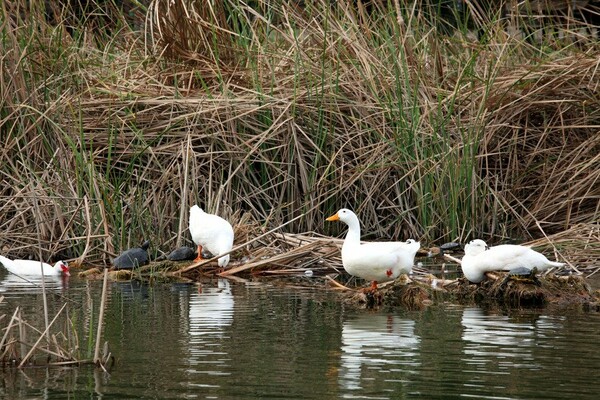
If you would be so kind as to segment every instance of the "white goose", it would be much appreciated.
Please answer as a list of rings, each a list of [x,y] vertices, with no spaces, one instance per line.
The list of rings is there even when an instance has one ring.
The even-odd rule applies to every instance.
[[[485,277],[486,272],[496,271],[500,270],[505,271],[511,271],[520,268],[525,268],[531,270],[536,267],[539,272],[553,267],[560,267],[566,264],[550,261],[542,254],[535,251],[529,247],[518,245],[512,245],[508,244],[489,247],[482,239],[476,239],[470,241],[465,247],[465,254],[461,262],[461,267],[465,276],[470,282],[477,283],[481,282]]]
[[[349,229],[342,247],[342,261],[344,269],[350,274],[372,282],[370,290],[376,290],[378,282],[393,280],[403,273],[409,274],[412,270],[416,253],[420,248],[420,243],[412,239],[402,242],[373,242],[361,244],[360,237],[360,224],[356,214],[347,209],[340,209],[337,213],[327,218],[326,221],[341,221],[347,224]]]
[[[67,264],[62,261],[58,261],[54,266],[34,260],[11,260],[3,256],[0,256],[0,261],[8,271],[16,275],[23,276],[42,276],[42,271],[44,276],[59,276],[62,274],[66,276],[70,276],[69,268]]]
[[[197,250],[198,254],[194,262],[202,261],[202,250],[205,249],[215,256],[228,252],[232,249],[234,238],[234,232],[230,223],[224,219],[216,215],[204,212],[199,206],[195,205],[190,208],[189,229],[194,243],[198,246]],[[230,258],[228,254],[218,259],[218,265],[221,267],[226,267]]]

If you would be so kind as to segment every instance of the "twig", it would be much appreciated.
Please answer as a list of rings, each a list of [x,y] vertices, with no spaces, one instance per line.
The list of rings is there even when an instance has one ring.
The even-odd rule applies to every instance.
[[[22,355],[26,353],[26,345],[25,347],[26,336],[25,325],[22,320],[22,312],[19,308],[18,319],[19,317],[19,338],[21,345],[20,344],[21,349],[21,353]]]
[[[184,177],[183,188],[181,198],[181,202],[179,220],[179,224],[177,234],[176,247],[179,248],[182,244],[182,236],[185,213],[187,212],[188,183],[189,165],[189,159],[191,143],[191,138],[188,132],[187,141],[184,153]]]
[[[41,246],[41,238],[38,217],[40,213],[37,195],[33,197],[34,205],[34,219],[36,222],[36,231],[38,242],[38,256],[40,261],[41,279],[42,292],[44,312],[44,319],[46,328],[46,332],[48,332],[48,323],[49,319],[48,310],[47,298],[46,294],[45,275],[43,269],[43,261]],[[47,334],[47,340],[49,344],[50,339],[49,334]],[[33,187],[32,186],[32,191],[36,192],[35,191]]]
[[[13,321],[17,320],[21,320],[17,317],[20,309],[21,308],[17,307],[14,312],[12,317],[8,325],[5,329],[5,332],[0,343],[0,349],[2,349],[8,336],[10,331],[15,324],[13,324]]]
[[[353,289],[347,287],[341,284],[334,279],[327,275],[325,277],[335,286],[340,289],[352,291]]]
[[[448,254],[443,254],[443,257],[448,260],[458,264],[461,265],[461,260],[458,259]]]
[[[586,278],[589,278],[594,275],[598,272],[600,271],[600,267],[598,267],[595,271],[588,275]]]
[[[81,254],[75,261],[75,265],[81,266],[89,250],[90,243],[91,237],[91,221],[89,209],[88,199],[87,195],[83,196],[85,215],[86,213],[86,222],[87,232],[85,237],[86,241],[84,250]]]
[[[104,270],[104,276],[102,294],[100,308],[98,323],[96,339],[94,356],[93,360],[96,365],[102,365],[100,358],[100,342],[102,334],[103,320],[106,300],[107,294],[108,270],[106,267]]]

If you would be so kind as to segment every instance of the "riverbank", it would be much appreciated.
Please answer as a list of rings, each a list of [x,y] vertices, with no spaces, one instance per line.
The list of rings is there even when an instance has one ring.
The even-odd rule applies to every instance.
[[[213,9],[187,6],[187,2],[160,0],[124,13],[99,3],[94,18],[71,18],[74,10],[57,8],[51,20],[38,2],[15,0],[2,3],[0,113],[2,127],[0,247],[16,258],[66,259],[81,264],[106,264],[122,250],[150,240],[154,257],[189,242],[187,210],[194,202],[243,228],[250,222],[265,231],[291,221],[281,232],[339,236],[339,228],[323,224],[324,218],[343,206],[354,209],[361,219],[365,240],[418,238],[423,243],[463,242],[479,236],[491,244],[510,241],[526,242],[566,232],[573,241],[583,240],[565,260],[598,251],[586,248],[586,235],[600,218],[598,206],[600,137],[600,111],[597,37],[578,33],[577,25],[567,25],[560,35],[525,36],[504,29],[508,19],[499,14],[478,20],[482,36],[475,40],[466,30],[440,31],[423,10],[393,1],[369,11],[327,1],[306,2],[303,8],[277,1],[254,7],[230,1]],[[520,32],[526,32],[528,17],[517,13],[509,16]]]

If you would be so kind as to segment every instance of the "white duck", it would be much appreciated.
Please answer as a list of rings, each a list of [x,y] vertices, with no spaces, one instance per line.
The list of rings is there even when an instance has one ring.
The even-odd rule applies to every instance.
[[[54,266],[34,260],[11,260],[3,256],[0,256],[0,261],[8,271],[16,275],[23,276],[42,276],[42,271],[44,276],[59,276],[62,274],[66,276],[70,276],[69,268],[67,264],[62,261],[58,261]]]
[[[215,256],[228,252],[232,249],[234,237],[234,232],[230,223],[224,219],[216,215],[204,212],[199,206],[195,205],[190,208],[189,227],[193,242],[198,246],[197,252],[198,252],[195,262],[202,260],[202,250],[205,249]],[[226,267],[230,258],[228,254],[218,259],[218,265],[221,267]]]
[[[327,218],[326,221],[341,221],[347,224],[349,229],[342,247],[342,259],[343,267],[350,274],[371,281],[371,290],[376,290],[378,282],[393,280],[403,273],[409,274],[412,270],[416,253],[420,248],[420,243],[412,239],[402,242],[373,242],[361,244],[360,235],[360,223],[355,213],[347,209],[340,209],[337,213]]]
[[[477,283],[481,282],[484,278],[486,272],[502,270],[503,271],[511,271],[520,268],[525,268],[531,270],[536,267],[539,272],[553,267],[560,267],[566,264],[550,261],[542,254],[535,251],[529,247],[518,245],[507,244],[490,247],[481,239],[476,239],[470,241],[465,247],[465,254],[461,261],[461,265],[464,275],[470,282]]]

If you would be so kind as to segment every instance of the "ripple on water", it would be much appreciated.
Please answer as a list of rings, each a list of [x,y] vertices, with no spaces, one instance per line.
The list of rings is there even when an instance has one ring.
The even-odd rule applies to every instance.
[[[222,280],[210,280],[200,284],[180,284],[140,285],[133,282],[111,284],[105,319],[105,336],[118,362],[108,375],[83,367],[61,374],[37,374],[32,371],[3,376],[4,385],[0,385],[0,397],[20,399],[39,398],[42,391],[45,398],[85,397],[122,398],[259,398],[372,399],[465,397],[494,399],[550,398],[596,399],[600,367],[600,352],[596,352],[600,322],[600,315],[579,313],[551,314],[533,310],[504,312],[457,306],[434,306],[422,311],[379,312],[346,310],[336,293],[322,290],[279,287],[264,282],[238,283]],[[96,329],[100,283],[71,280],[68,289],[58,288],[58,293],[66,293],[74,300],[69,312],[83,332]],[[6,295],[32,310],[40,309],[39,294],[17,290]]]

